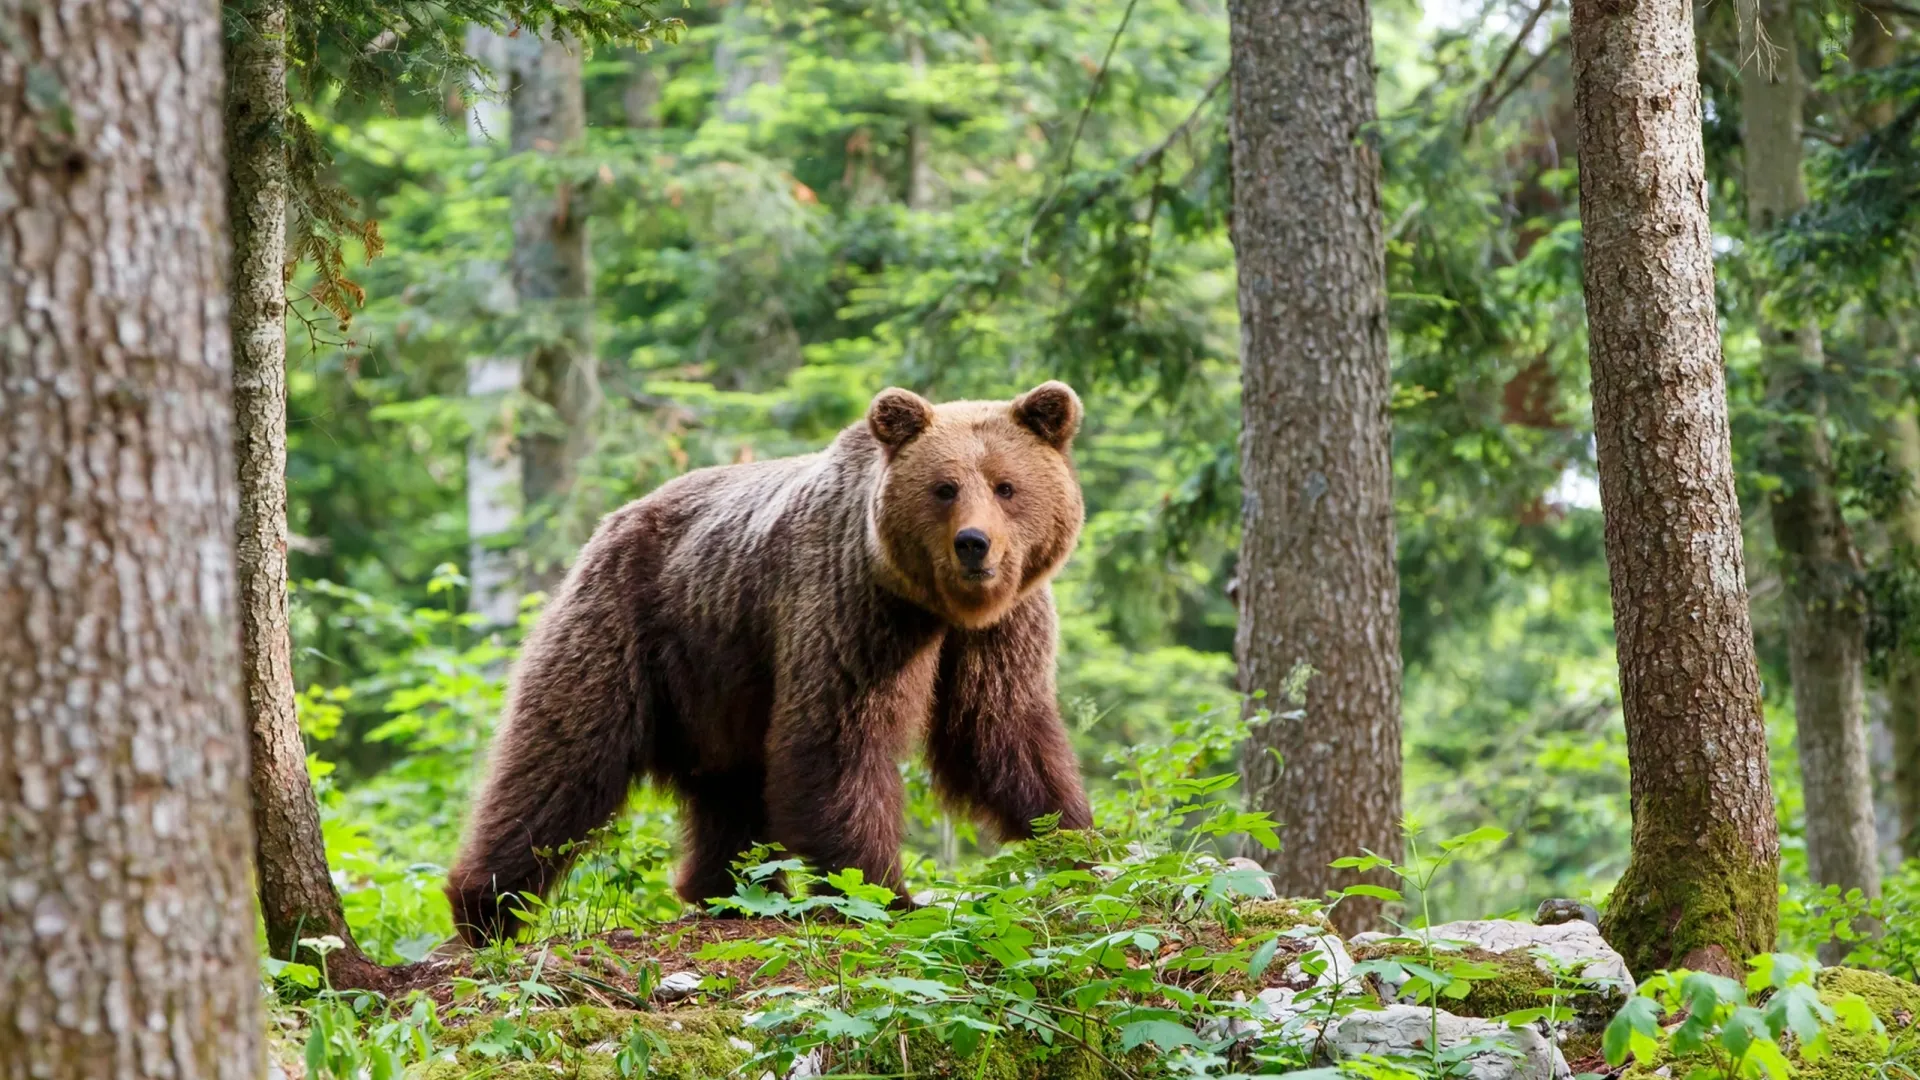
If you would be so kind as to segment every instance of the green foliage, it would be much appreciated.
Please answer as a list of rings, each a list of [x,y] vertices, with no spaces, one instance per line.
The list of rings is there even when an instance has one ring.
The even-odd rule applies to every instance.
[[[1909,60],[1880,68],[1832,77],[1824,89],[1844,96],[1862,110],[1880,103],[1892,113],[1887,122],[1816,158],[1812,172],[1812,203],[1763,240],[1760,254],[1764,265],[1779,283],[1768,297],[1769,309],[1788,319],[1828,318],[1862,299],[1884,308],[1913,300],[1915,284],[1909,271],[1920,240],[1920,121],[1920,63]]]
[[[1753,1080],[1760,1077],[1785,1080],[1797,1071],[1791,1059],[1814,1066],[1833,1053],[1833,1040],[1840,1032],[1867,1033],[1881,1052],[1888,1046],[1883,1027],[1865,998],[1848,992],[1826,1000],[1816,987],[1813,967],[1787,953],[1755,956],[1745,983],[1709,973],[1686,971],[1662,972],[1645,981],[1605,1030],[1604,1049],[1608,1064],[1618,1066],[1632,1056],[1635,1076],[1647,1076],[1661,1067],[1692,1080]],[[1662,1027],[1661,1016],[1672,1013],[1682,1017],[1677,1024]],[[1763,995],[1758,1004],[1749,1002],[1750,991]]]
[[[1782,941],[1808,951],[1831,939],[1846,942],[1852,947],[1844,960],[1847,964],[1891,973],[1910,981],[1920,980],[1920,861],[1909,860],[1884,879],[1880,896],[1868,898],[1859,889],[1843,890],[1836,886],[1784,892],[1781,907]]]
[[[465,612],[467,449],[500,446],[549,420],[527,395],[467,396],[468,358],[523,355],[555,333],[553,309],[496,302],[516,189],[565,182],[592,227],[595,349],[606,394],[593,453],[535,549],[507,539],[527,567],[562,563],[600,514],[690,469],[817,449],[891,382],[946,398],[1009,394],[1047,376],[1073,379],[1090,409],[1076,452],[1090,512],[1083,545],[1061,580],[1061,700],[1110,839],[1178,854],[1173,879],[1200,873],[1197,858],[1285,840],[1233,802],[1245,724],[1287,722],[1290,704],[1244,701],[1232,688],[1238,489],[1237,283],[1228,235],[1226,17],[1213,0],[853,6],[755,2],[686,10],[676,41],[643,53],[628,46],[670,27],[662,12],[625,2],[425,5],[377,0],[297,12],[296,291],[353,320],[345,329],[301,302],[289,379],[296,678],[333,861],[356,934],[383,961],[416,959],[451,931],[438,889],[523,626],[486,634]],[[1595,505],[1566,52],[1561,49],[1468,129],[1508,41],[1500,25],[1436,28],[1416,4],[1374,4],[1382,120],[1364,135],[1380,158],[1389,286],[1409,812],[1439,835],[1510,833],[1475,849],[1473,873],[1430,876],[1400,890],[1430,919],[1528,909],[1543,894],[1600,899],[1624,867],[1629,812],[1601,525]],[[1811,103],[1810,129],[1843,143],[1816,163],[1815,206],[1777,237],[1748,237],[1740,210],[1737,104],[1713,33],[1704,38],[1713,198],[1743,486],[1756,512],[1777,479],[1750,467],[1758,437],[1778,416],[1757,381],[1747,280],[1764,248],[1779,304],[1805,302],[1829,322],[1829,412],[1818,419],[1841,459],[1848,512],[1867,550],[1882,657],[1909,646],[1905,566],[1879,538],[1907,477],[1876,449],[1878,424],[1909,400],[1890,342],[1868,346],[1864,315],[1897,313],[1911,181],[1898,131],[1843,139],[1832,112],[1877,94],[1907,113],[1912,89],[1893,68],[1870,86],[1825,51],[1826,97]],[[508,155],[447,123],[469,99],[465,27],[559,18],[587,41],[588,143],[569,155]],[[675,807],[643,789],[542,906],[531,939],[556,946],[604,931],[650,928],[680,909],[666,882]],[[908,765],[910,887],[990,893],[994,848],[937,804],[922,765]],[[1778,591],[1762,529],[1750,556],[1792,876],[1803,868]],[[875,1026],[820,1041],[885,1073],[932,1065],[875,1041],[902,1030],[897,1010],[945,1006],[868,985],[819,1005]],[[1120,1023],[1048,1013],[1118,1063],[1142,1052],[1204,1062],[1215,1048],[1181,1045],[1155,1014]],[[863,885],[838,895],[740,894],[821,934],[858,931],[894,945],[906,920],[850,917]],[[1010,1021],[996,968],[979,1007],[982,1075],[1010,1075],[1047,1030]],[[1287,931],[1247,918],[1257,937],[1222,951],[1252,983],[1287,965]],[[1068,916],[1114,886],[1064,879],[998,909],[1022,926],[1054,895]],[[676,1069],[678,1057],[622,1026],[608,1076]],[[1487,994],[1469,958],[1424,957],[1438,987]],[[976,993],[953,969],[871,970],[875,978],[925,978]],[[562,1051],[529,1043],[494,1064],[544,1068]],[[823,1014],[805,1013],[777,1039],[803,1039]],[[1034,881],[1067,871],[1022,853]]]

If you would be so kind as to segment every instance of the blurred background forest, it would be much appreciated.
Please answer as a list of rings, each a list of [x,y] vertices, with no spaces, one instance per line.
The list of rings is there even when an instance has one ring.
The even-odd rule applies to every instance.
[[[658,12],[682,21],[647,49],[582,49],[585,145],[508,141],[501,58],[518,43],[478,33],[466,43],[490,77],[463,87],[402,54],[362,57],[388,69],[380,94],[295,72],[293,93],[338,202],[306,210],[345,238],[341,265],[305,263],[290,288],[288,478],[295,675],[332,858],[360,941],[388,961],[418,957],[447,931],[439,887],[517,640],[556,573],[601,514],[690,468],[816,450],[891,383],[944,399],[1008,396],[1048,377],[1071,381],[1089,412],[1076,452],[1090,512],[1085,539],[1061,582],[1061,690],[1102,815],[1152,797],[1150,758],[1180,755],[1231,774],[1241,730],[1233,651],[1240,373],[1228,165],[1227,12],[1216,0],[1009,0],[1000,4],[733,0]],[[1541,896],[1603,897],[1628,860],[1627,775],[1587,393],[1572,82],[1563,10],[1551,4],[1378,2],[1373,5],[1380,121],[1365,134],[1382,158],[1393,368],[1394,479],[1401,595],[1407,816],[1442,836],[1495,825],[1512,836],[1431,898],[1436,918],[1528,910]],[[1739,46],[1732,4],[1710,5],[1697,16],[1722,320],[1753,604],[1790,890],[1806,884],[1782,593],[1764,502],[1780,481],[1761,466],[1775,416],[1761,374],[1753,274],[1777,275],[1773,300],[1824,322],[1823,410],[1804,418],[1831,438],[1838,495],[1859,547],[1872,610],[1869,710],[1881,845],[1890,867],[1900,858],[1890,716],[1914,583],[1900,476],[1912,376],[1901,319],[1911,293],[1912,140],[1862,138],[1864,115],[1911,126],[1920,97],[1904,6],[1801,4],[1812,210],[1769,238],[1750,237],[1744,211]],[[565,214],[588,238],[572,287],[518,291],[508,270],[530,190],[563,191]],[[663,905],[671,804],[647,793],[619,830],[641,903]],[[598,407],[564,416],[505,359],[574,348],[592,356]],[[979,846],[970,826],[942,818],[916,771],[910,857],[925,875]],[[576,454],[569,483],[530,494],[520,454],[541,440]],[[1872,72],[1855,58],[1869,20],[1883,39]]]

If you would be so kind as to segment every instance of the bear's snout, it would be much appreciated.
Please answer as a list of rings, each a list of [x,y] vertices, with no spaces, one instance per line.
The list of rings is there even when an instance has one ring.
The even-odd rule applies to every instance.
[[[991,546],[991,541],[985,532],[977,528],[965,528],[958,532],[953,541],[955,553],[962,565],[972,574],[982,570]]]

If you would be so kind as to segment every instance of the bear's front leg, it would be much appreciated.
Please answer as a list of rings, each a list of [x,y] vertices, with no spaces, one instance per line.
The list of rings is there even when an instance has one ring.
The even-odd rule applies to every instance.
[[[1034,819],[1058,813],[1060,829],[1086,829],[1093,823],[1076,758],[1058,710],[1054,670],[1057,624],[1050,592],[1041,588],[994,626],[981,630],[950,632],[944,643],[939,666],[938,695],[928,740],[929,760],[936,784],[947,798],[987,817],[1004,841],[1030,838]]]
[[[883,885],[905,898],[900,855],[905,795],[898,764],[930,712],[938,653],[937,642],[849,671],[844,656],[808,651],[781,666],[767,753],[766,800],[773,839],[823,873],[859,868],[867,882]]]

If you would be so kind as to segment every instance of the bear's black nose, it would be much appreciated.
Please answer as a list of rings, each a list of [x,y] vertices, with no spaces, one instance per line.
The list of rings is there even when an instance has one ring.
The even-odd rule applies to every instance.
[[[987,556],[990,546],[990,540],[984,532],[975,528],[962,529],[955,537],[954,543],[955,552],[962,563],[970,568],[978,569]]]

